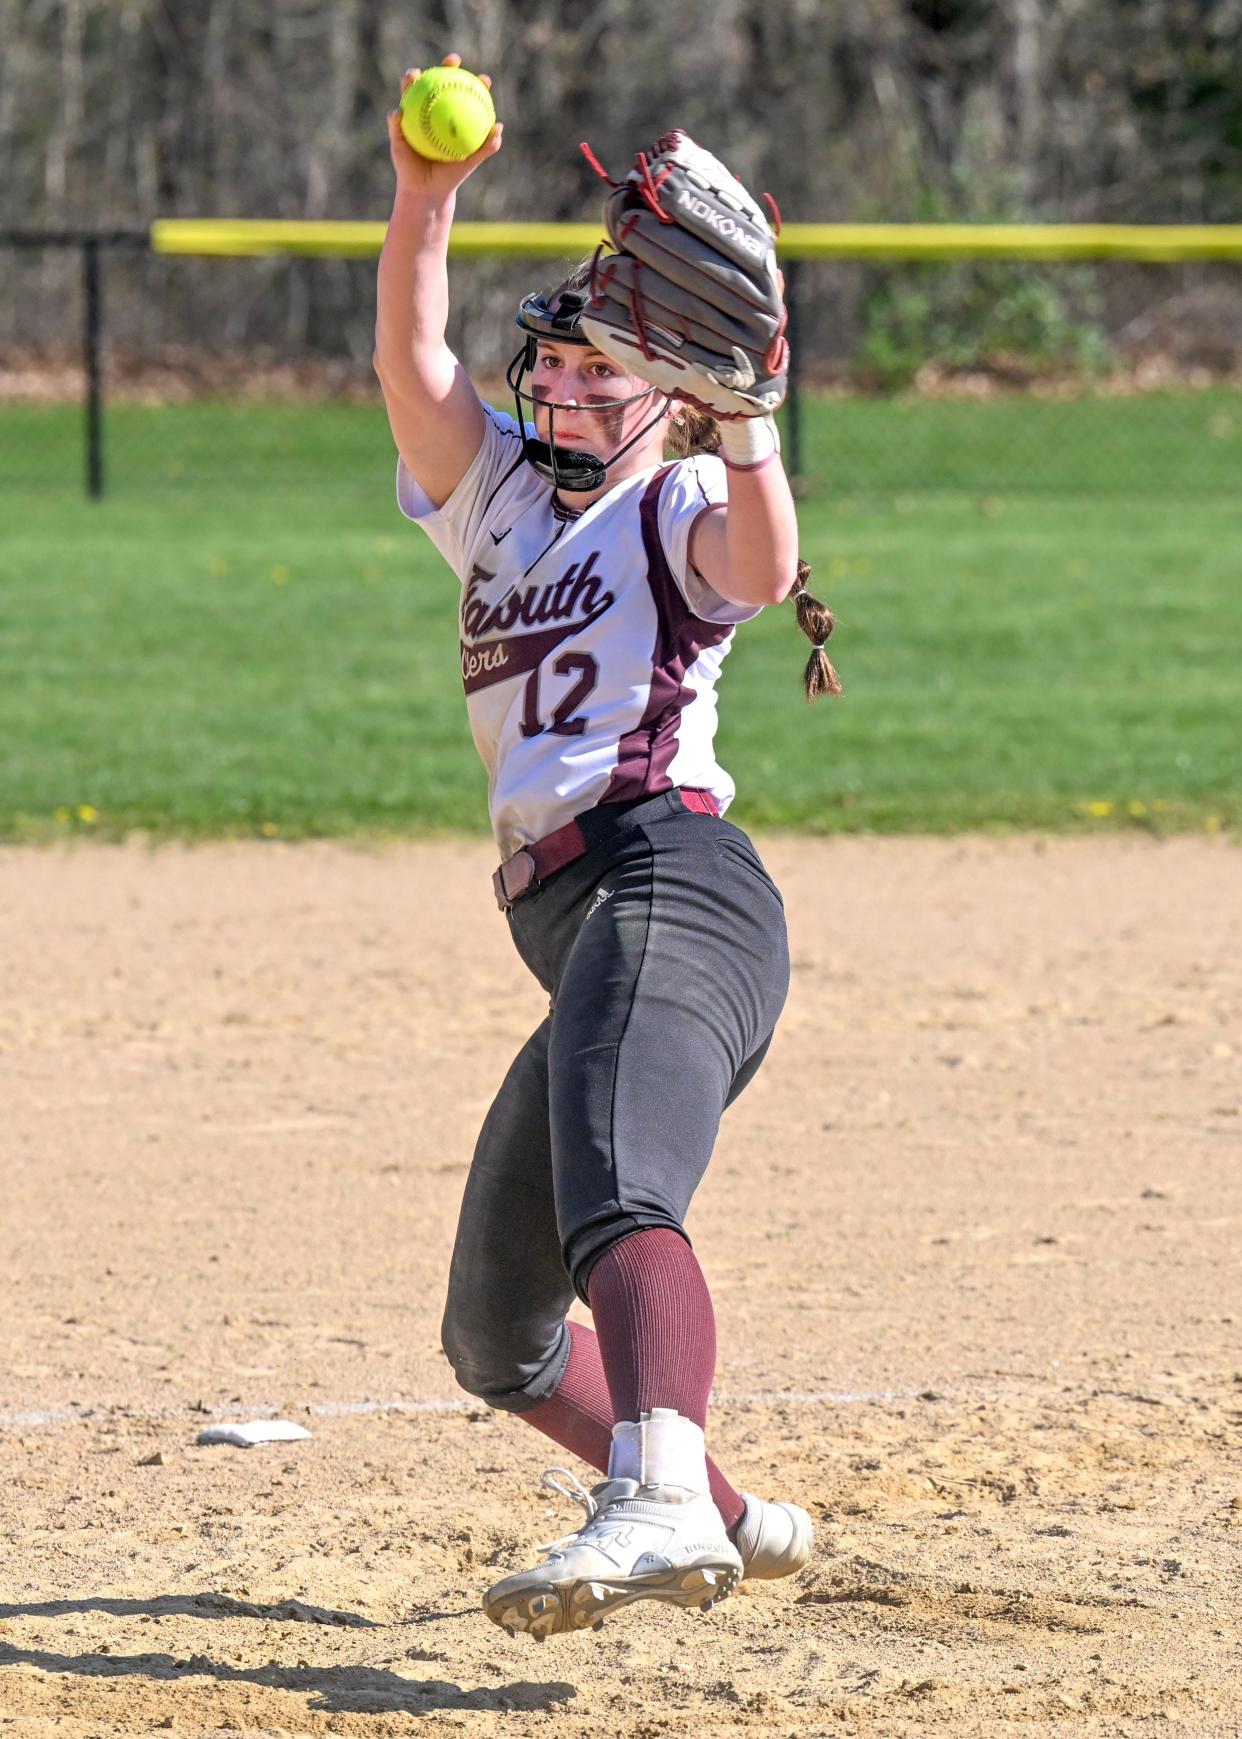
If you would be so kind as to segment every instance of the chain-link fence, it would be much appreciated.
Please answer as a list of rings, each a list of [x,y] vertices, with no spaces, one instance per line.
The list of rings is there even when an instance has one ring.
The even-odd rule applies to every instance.
[[[784,417],[787,460],[808,491],[896,497],[925,492],[1214,495],[1236,493],[1242,480],[1242,264],[1235,262],[803,259],[786,264],[797,375]],[[73,488],[120,495],[179,489],[224,502],[232,491],[302,486],[387,490],[392,449],[371,364],[375,274],[374,258],[171,256],[150,251],[142,234],[0,238],[0,497]],[[451,262],[451,344],[491,400],[504,406],[503,368],[516,345],[511,312],[522,291],[560,275],[555,260],[475,257]]]

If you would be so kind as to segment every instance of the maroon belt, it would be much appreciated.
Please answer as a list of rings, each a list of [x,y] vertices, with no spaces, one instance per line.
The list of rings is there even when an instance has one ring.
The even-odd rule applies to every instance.
[[[541,839],[519,850],[501,863],[493,876],[493,885],[499,910],[507,910],[517,898],[587,852],[591,847],[576,819]],[[679,787],[677,791],[688,811],[719,817],[720,805],[711,793],[703,789]]]

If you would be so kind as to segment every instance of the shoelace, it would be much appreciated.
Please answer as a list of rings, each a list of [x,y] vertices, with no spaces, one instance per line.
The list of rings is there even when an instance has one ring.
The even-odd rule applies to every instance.
[[[546,1469],[541,1475],[540,1485],[581,1505],[586,1515],[586,1522],[578,1529],[554,1541],[537,1547],[542,1554],[555,1552],[571,1544],[583,1526],[595,1519],[600,1507],[596,1500],[571,1471],[561,1467]],[[562,1484],[556,1475],[561,1475],[568,1484]]]

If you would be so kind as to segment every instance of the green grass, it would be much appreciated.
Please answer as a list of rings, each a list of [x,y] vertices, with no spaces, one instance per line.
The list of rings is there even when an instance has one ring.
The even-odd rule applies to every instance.
[[[847,698],[807,708],[799,682],[807,645],[784,607],[741,630],[722,682],[721,758],[739,780],[738,820],[753,826],[901,831],[972,828],[1233,827],[1242,788],[1242,395],[1218,393],[1156,399],[971,405],[829,400],[807,407],[803,549],[840,621],[834,648]],[[79,415],[65,408],[0,408],[0,836],[23,838],[69,833],[338,835],[485,828],[486,780],[469,739],[455,656],[455,583],[425,539],[396,514],[383,411],[353,406],[197,406],[152,410],[120,405],[109,414],[110,496],[100,505],[82,500]]]
[[[1218,496],[1238,498],[1242,477],[1242,392],[1217,390],[1196,393],[1165,393],[1126,398],[1085,398],[1070,402],[1028,397],[1000,397],[981,402],[869,398],[813,405],[806,432],[804,468],[838,495],[943,491],[1000,496],[1015,493],[1105,501],[1156,493],[1174,502]]]

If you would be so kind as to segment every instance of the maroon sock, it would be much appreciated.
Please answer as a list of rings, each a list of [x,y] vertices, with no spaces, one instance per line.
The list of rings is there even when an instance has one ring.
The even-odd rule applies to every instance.
[[[636,1421],[652,1407],[670,1407],[704,1428],[716,1357],[715,1317],[704,1276],[687,1241],[671,1228],[652,1228],[632,1235],[609,1247],[591,1269],[587,1288],[616,1419]]]
[[[571,1339],[570,1357],[555,1393],[518,1417],[602,1472],[607,1473],[614,1416],[596,1334],[591,1328],[573,1321],[568,1325]],[[710,1491],[732,1539],[746,1507],[741,1498],[709,1456],[707,1464]]]
[[[570,1350],[568,1362],[555,1392],[517,1416],[600,1471],[607,1472],[613,1420],[609,1396],[594,1331],[580,1323],[569,1322]]]

